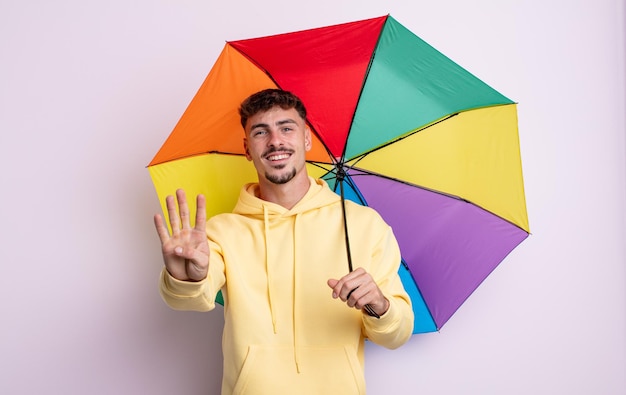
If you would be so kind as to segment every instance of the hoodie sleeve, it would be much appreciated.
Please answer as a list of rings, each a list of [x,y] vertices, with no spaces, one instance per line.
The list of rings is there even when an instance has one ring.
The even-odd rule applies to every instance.
[[[363,313],[363,323],[365,336],[375,343],[390,349],[394,349],[407,342],[411,336],[413,329],[414,316],[410,299],[403,286],[398,273],[399,265],[401,261],[400,251],[396,240],[390,227],[386,226],[387,230],[374,247],[370,272],[390,304],[387,312],[379,318],[371,317]]]
[[[215,299],[217,292],[221,289],[225,282],[224,265],[221,252],[215,243],[209,242],[211,250],[210,254],[209,271],[206,278],[202,281],[196,282],[181,281],[173,278],[164,267],[161,274],[159,289],[161,296],[168,306],[177,310],[204,311],[209,311],[215,308]]]

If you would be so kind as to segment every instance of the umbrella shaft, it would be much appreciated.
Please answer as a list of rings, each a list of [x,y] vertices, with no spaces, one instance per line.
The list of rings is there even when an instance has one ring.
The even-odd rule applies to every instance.
[[[347,219],[345,207],[344,189],[343,182],[343,177],[339,178],[341,199],[343,219],[344,231],[346,249],[349,271],[349,273],[353,271],[351,252],[348,230]]]

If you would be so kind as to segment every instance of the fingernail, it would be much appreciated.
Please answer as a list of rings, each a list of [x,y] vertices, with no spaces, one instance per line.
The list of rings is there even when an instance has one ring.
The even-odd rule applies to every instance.
[[[336,299],[337,297],[337,295],[334,291],[332,294],[332,297]]]
[[[182,254],[183,250],[182,247],[176,247],[175,249],[175,253],[178,254]]]

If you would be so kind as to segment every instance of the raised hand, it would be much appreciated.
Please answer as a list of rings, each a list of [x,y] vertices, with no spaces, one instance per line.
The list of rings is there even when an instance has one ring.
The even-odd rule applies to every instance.
[[[178,189],[176,193],[176,199],[178,203],[178,210],[173,196],[166,196],[166,205],[172,232],[171,236],[160,213],[154,216],[154,223],[162,245],[162,252],[165,265],[167,270],[172,277],[182,281],[201,281],[207,276],[210,252],[206,232],[206,203],[203,195],[197,195],[195,225],[191,228],[190,219],[190,214],[184,190]]]

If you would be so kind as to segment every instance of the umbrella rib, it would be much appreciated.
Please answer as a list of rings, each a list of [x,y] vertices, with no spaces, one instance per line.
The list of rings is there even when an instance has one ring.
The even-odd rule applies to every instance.
[[[367,205],[366,201],[358,189],[358,188],[354,182],[351,177],[347,177],[345,181],[350,186],[357,196],[356,196],[362,205]],[[350,168],[352,167],[346,166],[343,167],[346,168]]]
[[[180,160],[187,159],[199,156],[211,154],[229,155],[236,156],[245,156],[241,153],[225,152],[214,150],[212,151],[206,151],[188,154],[183,156],[172,158],[148,165],[148,167],[160,165],[166,163],[172,162]]]
[[[387,176],[379,173],[352,166],[345,166],[345,167],[360,173],[349,174],[350,178],[353,178],[361,176],[375,176],[406,185],[424,190],[429,192],[434,193],[470,204],[490,214],[495,216],[520,229],[527,233],[527,231],[517,224],[489,210],[478,204],[460,196],[412,183],[396,178]]]
[[[353,166],[346,166],[355,171],[361,172],[354,174],[350,174],[351,178],[362,176],[374,176],[383,178],[388,180],[397,182],[431,192],[435,193],[454,199],[463,201],[480,207],[480,206],[462,197],[456,195],[441,191],[430,188],[420,185],[412,183],[396,178],[387,176],[379,173],[364,169]]]
[[[410,274],[410,279],[411,279],[416,290],[422,300],[424,300],[424,295],[421,289],[421,287],[417,282],[411,270],[411,269],[407,263],[402,257],[401,259],[401,264]],[[426,311],[431,320],[434,324],[436,328],[436,332],[440,330],[440,327],[436,322],[430,307],[427,306]]]
[[[456,112],[438,120],[421,128],[412,131],[395,139],[389,141],[383,144],[361,154],[354,157],[351,161],[354,161],[353,166],[368,155],[372,153],[382,149],[390,145],[394,144],[415,134],[423,131],[442,122],[443,122],[460,114]]]
[[[271,73],[258,62],[250,56],[235,46],[231,45],[231,47],[241,54],[262,71],[279,89],[284,90],[284,89],[278,82],[271,74]],[[316,128],[310,123],[307,118],[306,122],[309,126],[314,134],[317,136],[319,141],[321,142],[329,157],[334,158],[329,148],[318,132]]]
[[[449,119],[459,115],[462,113],[480,108],[481,107],[473,107],[475,108],[470,108],[459,111],[441,118],[434,122],[420,128],[414,130],[406,134],[375,147],[370,150],[357,155],[350,159],[351,162],[355,162],[351,165],[356,165],[361,159],[370,154],[386,147],[392,144],[394,144],[415,134],[423,131],[432,127]],[[490,107],[495,107],[509,105],[508,103],[504,104],[498,104]]]
[[[373,64],[377,49],[383,34],[386,25],[389,19],[390,14],[387,14],[384,25],[382,27],[378,36],[376,43],[373,48],[371,56],[366,70],[364,76],[363,80],[356,103],[356,105],[351,117],[350,124],[343,149],[342,158],[344,157],[347,149],[348,142],[356,114],[359,102],[360,103],[364,88],[369,77],[370,71]]]

